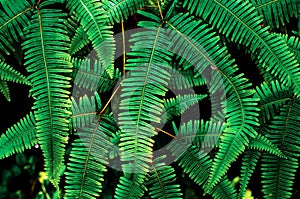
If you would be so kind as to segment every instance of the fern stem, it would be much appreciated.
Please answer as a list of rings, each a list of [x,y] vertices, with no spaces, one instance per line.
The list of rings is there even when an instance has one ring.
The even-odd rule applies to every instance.
[[[101,116],[111,101],[119,89],[121,85],[120,83],[117,88],[116,88],[108,101],[102,109],[99,114]]]
[[[168,132],[156,127],[156,129],[171,137],[175,139],[177,139],[177,137],[169,133]]]
[[[123,73],[122,71],[123,75],[123,79],[125,79],[125,74],[126,58],[126,53],[125,38],[124,24],[123,19],[121,22],[122,34],[123,50]]]
[[[164,21],[164,19],[161,8],[159,1],[160,0],[157,0],[157,3],[159,10],[162,21]]]
[[[256,10],[258,9],[262,9],[261,8],[272,4],[278,2],[278,0],[272,0],[272,1],[262,4],[256,7],[255,6]]]

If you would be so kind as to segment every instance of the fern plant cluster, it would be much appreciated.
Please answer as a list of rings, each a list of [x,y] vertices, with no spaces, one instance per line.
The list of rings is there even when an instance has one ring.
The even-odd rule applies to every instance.
[[[34,101],[30,112],[0,136],[0,159],[39,147],[42,152],[45,173],[39,178],[43,189],[37,197],[48,198],[173,198],[190,198],[180,179],[188,179],[199,188],[204,195],[192,196],[196,198],[207,197],[226,199],[246,198],[250,189],[266,198],[294,198],[297,190],[295,182],[299,168],[300,144],[300,81],[299,0],[108,0],[0,0],[0,91],[8,101],[15,101],[9,90],[10,82],[24,84],[30,87],[29,97]],[[233,45],[240,54],[248,55],[252,64],[237,64],[239,58],[230,52]],[[232,180],[231,172],[236,161],[240,161],[238,184]],[[54,192],[48,195],[43,183],[47,179],[52,183]],[[254,188],[250,186],[253,176],[262,182]],[[257,78],[250,78],[246,72],[249,66],[251,71],[256,71]],[[26,76],[19,72],[21,68],[26,68]],[[114,179],[115,185],[107,184]]]

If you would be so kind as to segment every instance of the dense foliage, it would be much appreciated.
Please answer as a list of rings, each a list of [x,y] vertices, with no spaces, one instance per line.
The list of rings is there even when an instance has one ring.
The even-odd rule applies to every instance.
[[[10,162],[12,166],[3,166],[0,194],[4,198],[146,198],[244,198],[251,197],[251,190],[255,197],[274,198],[282,199],[300,197],[296,186],[299,174],[300,138],[300,83],[299,0],[156,0],[0,0],[0,90],[3,99],[16,103],[14,97],[30,88],[28,96],[19,100],[31,106],[29,113],[20,116],[20,110],[12,111],[12,116],[1,120],[1,126],[7,127],[5,120],[20,118],[0,136],[0,158],[3,164]],[[26,177],[27,181],[22,188],[18,184],[17,191],[12,192],[9,183],[21,175]]]

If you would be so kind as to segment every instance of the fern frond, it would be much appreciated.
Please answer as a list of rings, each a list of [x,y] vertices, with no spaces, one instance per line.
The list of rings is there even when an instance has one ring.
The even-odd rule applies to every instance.
[[[281,150],[277,148],[277,146],[271,143],[269,139],[262,135],[258,134],[257,137],[253,138],[250,139],[250,142],[248,148],[262,152],[264,151],[282,158],[286,156],[281,152]]]
[[[203,95],[199,94],[200,95],[194,94],[187,94],[185,95],[179,95],[174,98],[172,98],[165,100],[164,104],[163,113],[161,117],[162,118],[162,122],[165,123],[168,121],[172,120],[173,117],[182,115],[183,113],[191,107],[196,104],[203,99],[207,97],[207,95]]]
[[[31,74],[28,78],[31,82],[33,87],[31,91],[34,93],[32,95],[35,100],[33,108],[36,120],[37,132],[37,137],[45,159],[45,168],[49,178],[55,186],[58,186],[60,175],[60,171],[63,165],[65,149],[66,139],[69,130],[68,125],[71,113],[67,110],[70,108],[69,92],[67,89],[71,87],[70,82],[71,78],[68,77],[72,70],[72,66],[70,62],[70,57],[67,53],[69,45],[68,43],[69,39],[66,35],[64,28],[64,21],[63,19],[66,15],[59,10],[50,9],[52,10],[36,10],[32,18],[26,34],[26,40],[23,44],[23,49],[25,52],[25,64],[27,71]]]
[[[266,154],[267,155],[263,155],[261,167],[262,175],[262,190],[265,198],[275,198],[280,199],[291,198],[296,173],[299,167],[299,163],[297,158],[290,157],[286,159]]]
[[[170,89],[180,89],[178,90],[193,88],[191,87],[201,86],[205,85],[205,81],[204,78],[196,76],[196,74],[195,74],[189,70],[183,70],[185,71],[175,72],[171,72],[171,77],[169,85],[168,85]]]
[[[265,25],[267,25],[271,27],[275,27],[279,28],[280,25],[284,25],[286,21],[287,22],[290,22],[290,18],[299,16],[298,15],[298,4],[299,4],[298,0],[278,0],[274,1],[266,0],[250,0],[250,1],[254,6],[255,8],[264,18]]]
[[[261,114],[260,115],[261,121],[265,123],[271,119],[275,114],[279,112],[280,107],[281,107],[287,102],[291,100],[293,94],[291,90],[287,88],[286,87],[275,80],[276,81],[272,81],[268,84],[264,82],[258,87],[256,87],[256,91],[255,96],[260,98],[259,106],[261,110]]]
[[[0,24],[0,44],[1,50],[4,50],[8,55],[8,49],[12,50],[13,51],[15,50],[12,44],[16,41],[17,43],[20,39],[24,39],[24,29],[29,23],[29,17],[31,13],[30,13],[33,9],[33,5],[31,1],[25,0],[18,0],[14,1],[1,1],[1,5]]]
[[[66,180],[66,187],[65,185],[66,193],[65,198],[94,198],[99,196],[102,190],[103,173],[107,171],[106,166],[108,163],[108,155],[112,145],[110,141],[110,135],[116,132],[115,124],[111,118],[106,116],[107,115],[102,115],[99,119],[95,119],[91,124],[82,128],[77,128],[77,132],[80,137],[81,138],[74,141],[70,156],[69,161],[67,165]]]
[[[9,88],[7,82],[3,80],[0,79],[0,91],[8,101],[11,101]]]
[[[30,84],[26,77],[21,74],[21,73],[17,71],[9,65],[4,62],[0,60],[0,79],[6,81],[10,81],[22,84],[26,84],[28,85]]]
[[[178,162],[178,165],[183,168],[183,171],[188,174],[191,179],[198,185],[203,185],[208,180],[209,174],[211,169],[212,161],[206,152],[199,150],[196,146],[192,146],[186,149],[183,153],[178,144],[169,145],[169,149],[172,151],[172,155],[176,157],[175,162]],[[216,198],[221,198],[219,199],[226,198],[230,199],[232,198],[236,198],[236,193],[233,187],[229,181],[223,175],[222,181],[218,184],[211,190],[208,192]]]
[[[182,64],[180,63],[174,63],[172,64],[171,77],[168,87],[171,89],[180,89],[178,90],[185,89],[189,89],[193,87],[206,85],[205,84],[205,79],[197,74],[197,70],[196,72],[193,70],[187,70],[193,66],[185,60]],[[182,59],[179,60],[182,61]]]
[[[247,186],[254,171],[258,161],[261,156],[261,152],[257,151],[258,150],[247,149],[242,160],[241,175],[239,197],[237,198],[242,199],[245,194],[247,187]]]
[[[138,180],[140,179],[134,180],[127,178],[129,177],[123,176],[119,178],[120,179],[116,189],[114,198],[119,199],[141,199],[144,194],[144,193],[147,189],[144,184],[144,180]],[[143,176],[142,178],[144,178]]]
[[[77,127],[82,128],[89,125],[93,122],[93,120],[97,119],[98,110],[101,108],[101,101],[99,96],[96,92],[93,97],[92,95],[90,98],[86,95],[83,95],[85,96],[79,98],[78,103],[73,97],[71,98],[72,102],[72,112],[71,121],[72,129],[76,129]]]
[[[2,159],[5,157],[11,156],[13,154],[22,152],[26,149],[30,149],[37,141],[36,135],[37,131],[36,128],[36,124],[33,113],[31,112],[27,115],[16,124],[14,125],[5,132],[5,134],[2,134],[0,138],[0,159]]]
[[[290,198],[292,194],[293,185],[295,177],[299,164],[298,160],[300,155],[300,138],[298,130],[299,128],[299,122],[300,104],[298,99],[293,98],[293,100],[287,104],[283,106],[280,110],[280,114],[275,116],[271,123],[270,128],[266,135],[267,138],[275,145],[279,148],[286,157],[284,158],[279,157],[272,155],[266,154],[263,156],[261,169],[262,171],[262,180],[263,188],[262,190],[266,198]]]
[[[118,69],[112,71],[110,75],[107,72],[105,67],[98,61],[93,61],[87,58],[83,60],[79,59],[73,59],[72,61],[74,69],[73,73],[72,74],[72,78],[74,82],[74,85],[80,88],[83,88],[93,92],[97,91],[101,93],[104,92],[111,90],[112,87],[116,85],[117,81],[121,78],[121,74]]]
[[[169,146],[170,151],[172,151],[172,156],[177,157],[174,162],[178,162],[178,165],[183,168],[183,171],[188,174],[191,179],[197,184],[200,185],[204,184],[207,180],[209,175],[210,168],[212,164],[212,161],[208,155],[208,154],[203,151],[199,150],[196,146],[192,146],[187,149],[187,150],[183,151],[179,146],[181,146],[181,145],[177,143],[178,144],[173,144]]]
[[[213,197],[213,198],[220,199],[228,199],[237,198],[237,194],[232,184],[228,179],[223,177],[221,181],[214,187],[210,193]]]
[[[167,26],[174,31],[170,34],[172,39],[170,49],[191,62],[200,73],[204,74],[211,93],[215,93],[224,89],[226,93],[227,102],[226,106],[227,126],[221,139],[220,149],[216,156],[211,173],[208,186],[213,187],[221,178],[225,174],[229,167],[231,162],[237,159],[238,155],[241,154],[249,142],[248,137],[254,137],[258,134],[253,127],[258,125],[258,112],[257,103],[258,99],[253,98],[254,91],[250,87],[251,85],[245,77],[241,74],[236,74],[237,68],[229,57],[225,47],[220,47],[218,44],[219,40],[212,31],[204,24],[183,14],[179,14],[166,22]],[[223,95],[217,97],[221,98],[225,97],[225,92]]]
[[[92,41],[93,47],[97,54],[101,62],[106,69],[107,73],[112,77],[114,56],[115,47],[114,40],[112,35],[112,31],[110,31],[110,27],[106,25],[106,20],[107,18],[103,9],[100,1],[93,2],[88,0],[67,0],[67,8],[71,13],[75,12],[74,13],[76,17],[80,22],[84,30],[88,36],[90,41]]]
[[[145,4],[148,1],[144,0],[105,0],[101,2],[103,3],[103,9],[105,10],[107,18],[108,23],[112,25],[115,23],[113,22],[119,23],[128,19],[128,17],[136,13],[138,9],[142,8]]]
[[[178,199],[182,198],[182,195],[181,190],[179,184],[175,184],[176,178],[176,176],[175,171],[173,167],[168,165],[167,167],[163,161],[164,161],[165,156],[163,156],[155,159],[153,162],[151,170],[149,174],[149,179],[147,183],[148,186],[152,186],[149,189],[149,193],[151,197],[151,198],[164,199]]]
[[[176,140],[180,142],[180,147],[186,148],[190,145],[193,145],[204,151],[208,151],[208,152],[219,145],[219,138],[223,131],[225,127],[222,123],[218,122],[218,123],[210,121],[205,122],[204,120],[199,121],[198,120],[194,121],[192,120],[188,122],[181,125],[179,130],[175,130],[176,132]]]
[[[90,41],[87,34],[84,30],[83,27],[78,27],[75,33],[75,34],[71,40],[71,45],[69,51],[70,55],[72,56],[80,50],[90,42]]]
[[[170,67],[170,53],[159,46],[159,42],[164,42],[168,40],[164,30],[160,27],[160,19],[150,13],[148,14],[157,21],[151,22],[144,21],[139,24],[146,29],[134,34],[131,40],[134,44],[131,52],[128,53],[129,59],[126,68],[129,72],[122,82],[120,110],[118,121],[122,132],[120,144],[121,158],[123,170],[130,173],[143,173],[148,172],[152,156],[153,136],[157,134],[152,123],[161,123],[161,116],[163,108],[163,98],[167,91],[167,83],[170,77],[168,70]]]
[[[281,34],[277,36],[281,37],[286,42],[288,46],[290,51],[295,55],[295,59],[299,62],[300,62],[300,41],[299,37],[297,37],[293,36],[289,37],[286,35],[281,35]]]
[[[184,0],[184,6],[186,7],[192,12],[208,21],[216,28],[227,37],[236,42],[238,42],[251,47],[251,51],[255,54],[258,50],[258,59],[264,68],[271,72],[272,75],[279,78],[280,82],[287,86],[293,85],[293,88],[296,95],[300,95],[300,73],[298,64],[294,58],[294,56],[289,50],[285,42],[280,38],[269,33],[266,28],[261,27],[262,18],[258,16],[253,5],[249,1],[235,0],[237,1],[219,0],[210,0],[206,1],[190,0]]]

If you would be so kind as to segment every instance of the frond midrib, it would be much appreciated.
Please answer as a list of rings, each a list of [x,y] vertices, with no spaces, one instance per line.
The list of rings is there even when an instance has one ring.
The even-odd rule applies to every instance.
[[[14,16],[14,17],[10,19],[2,25],[0,26],[0,30],[7,26],[9,24],[13,21],[17,19],[19,17],[32,9],[33,9],[33,7],[29,7],[31,8],[28,8]]]
[[[39,30],[40,34],[40,38],[42,50],[43,59],[45,72],[47,80],[47,93],[49,115],[50,128],[51,140],[51,144],[49,145],[52,157],[51,156],[51,160],[54,160],[54,148],[53,144],[56,142],[54,142],[53,133],[53,125],[52,108],[51,98],[50,85],[48,68],[47,63],[45,50],[43,32],[42,20],[41,17],[40,10],[38,10],[39,24],[40,29]],[[51,176],[55,176],[54,170],[52,169],[51,168],[52,174]]]
[[[84,191],[85,182],[85,178],[87,170],[87,168],[89,161],[91,153],[91,150],[95,139],[95,135],[98,129],[100,124],[101,118],[100,118],[97,123],[96,126],[93,131],[92,137],[90,142],[89,147],[87,154],[85,163],[83,171],[81,185],[80,189],[79,198],[82,198],[82,195]]]

